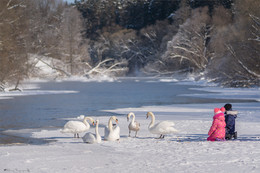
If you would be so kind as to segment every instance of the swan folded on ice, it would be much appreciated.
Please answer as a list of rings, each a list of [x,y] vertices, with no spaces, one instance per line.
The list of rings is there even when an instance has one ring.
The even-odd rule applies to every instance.
[[[101,141],[101,137],[98,130],[99,120],[96,120],[95,134],[91,133],[90,132],[85,134],[82,138],[83,142],[91,144],[96,143],[100,143]]]
[[[151,116],[151,122],[148,127],[148,130],[153,134],[157,134],[161,136],[158,138],[165,138],[163,137],[167,134],[170,134],[178,132],[178,130],[176,130],[173,126],[175,125],[174,122],[170,121],[162,121],[156,124],[154,124],[155,122],[155,117],[153,113],[148,111],[146,119],[147,118],[150,116]]]
[[[127,116],[127,120],[128,122],[130,118],[132,115],[132,120],[128,126],[129,132],[129,138],[130,136],[131,131],[135,131],[136,132],[135,135],[136,138],[137,134],[137,133],[140,129],[140,122],[139,124],[136,120],[135,122],[135,114],[132,112],[130,112]]]
[[[90,117],[84,117],[83,122],[79,121],[69,121],[65,124],[63,129],[60,131],[63,133],[72,133],[74,134],[74,138],[79,138],[79,133],[86,132],[88,129],[89,131],[90,126],[88,122],[86,121],[89,120],[94,126],[94,119]]]
[[[117,124],[118,122],[118,120],[116,116],[111,116],[108,122],[108,126],[105,127],[104,134],[105,134],[104,136],[104,140],[111,141],[115,141],[120,139],[120,127],[117,125],[113,126],[112,124],[112,120],[116,121]]]

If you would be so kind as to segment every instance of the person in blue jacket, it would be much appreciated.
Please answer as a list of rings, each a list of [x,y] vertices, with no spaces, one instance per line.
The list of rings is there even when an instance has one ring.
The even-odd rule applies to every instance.
[[[227,140],[231,140],[232,138],[237,139],[237,132],[235,130],[235,120],[237,117],[238,112],[237,111],[233,111],[232,109],[232,105],[230,103],[226,103],[228,104],[224,104],[226,105],[224,106],[226,110],[225,113],[226,130],[226,132],[225,139]]]

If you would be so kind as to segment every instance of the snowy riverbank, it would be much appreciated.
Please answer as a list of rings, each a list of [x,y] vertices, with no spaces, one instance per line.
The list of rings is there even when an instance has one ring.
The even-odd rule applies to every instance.
[[[236,103],[233,107],[240,112],[237,121],[237,129],[239,136],[237,141],[217,142],[206,142],[207,134],[212,122],[212,108],[222,105],[207,104],[203,105],[179,105],[167,106],[119,109],[110,111],[127,114],[130,111],[135,111],[137,120],[141,123],[141,129],[137,138],[127,137],[128,133],[126,117],[118,117],[121,130],[121,138],[119,142],[106,142],[104,141],[100,144],[84,144],[81,139],[73,139],[71,134],[63,134],[59,132],[59,129],[47,130],[32,133],[32,137],[48,139],[56,141],[43,145],[26,145],[4,146],[0,146],[0,172],[104,172],[203,172],[260,172],[260,124],[259,120],[255,121],[247,118],[249,109],[252,117],[256,117],[260,115],[260,108],[253,105],[256,103]],[[173,120],[176,124],[176,128],[181,131],[176,135],[170,135],[161,140],[155,139],[156,136],[150,134],[147,128],[150,120],[145,119],[145,114],[147,110],[154,111],[156,117],[156,121],[165,120]],[[101,123],[100,132],[103,137],[103,125],[107,125],[108,117],[92,117],[100,119]],[[91,128],[92,133],[95,130]]]

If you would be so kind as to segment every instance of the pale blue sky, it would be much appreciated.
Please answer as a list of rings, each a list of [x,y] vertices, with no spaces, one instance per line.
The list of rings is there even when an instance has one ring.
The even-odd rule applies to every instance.
[[[73,0],[63,0],[66,1],[69,3],[73,3],[75,1]]]

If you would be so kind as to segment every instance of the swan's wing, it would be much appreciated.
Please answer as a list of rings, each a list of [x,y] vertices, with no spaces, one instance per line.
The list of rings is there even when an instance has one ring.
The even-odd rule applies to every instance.
[[[129,127],[130,130],[137,131],[140,129],[140,122],[139,124],[136,120],[134,123],[130,123],[128,127]]]
[[[64,125],[64,126],[63,130],[60,132],[67,133],[74,133],[74,132],[76,133],[80,131],[88,130],[85,124],[79,121],[70,121],[68,122]]]
[[[114,132],[119,134],[120,132],[120,127],[116,125],[116,126],[113,127],[113,130]]]
[[[136,130],[139,130],[140,128],[140,123],[136,121],[135,122],[135,126]]]
[[[170,121],[163,121],[161,122],[160,122],[154,125],[153,129],[152,127],[152,132],[154,132],[156,134],[166,134],[175,133],[179,131],[177,130],[173,127],[175,125],[174,122]]]
[[[162,121],[157,124],[159,124],[163,126],[169,126],[167,127],[172,126],[172,128],[175,124],[173,121]]]
[[[120,139],[120,127],[117,125],[113,127],[113,137],[116,139]]]
[[[95,135],[92,133],[86,133],[82,138],[83,142],[88,143],[95,143],[96,139]]]
[[[105,127],[105,130],[104,133],[105,131],[104,135],[105,133],[104,138],[105,140],[114,141],[120,139],[120,127],[116,125],[117,126],[113,126],[112,131],[109,131],[108,127]]]

